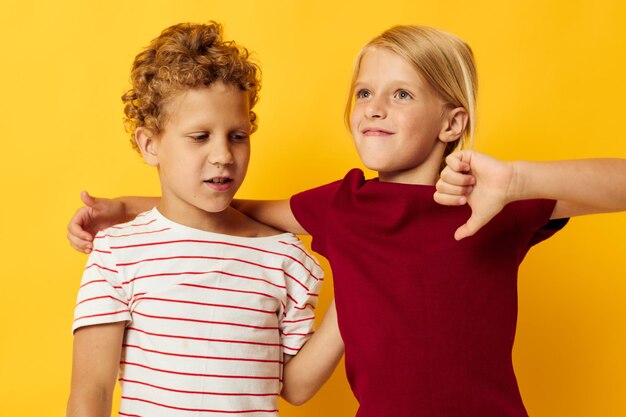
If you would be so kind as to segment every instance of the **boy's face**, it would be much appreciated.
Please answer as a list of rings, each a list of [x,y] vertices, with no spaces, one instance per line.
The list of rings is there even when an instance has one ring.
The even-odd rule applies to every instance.
[[[426,183],[436,175],[445,146],[438,138],[443,125],[444,103],[423,79],[410,63],[392,51],[382,48],[370,48],[362,57],[355,85],[354,107],[350,119],[352,133],[360,158],[368,168],[378,171],[380,179],[384,181],[413,183],[417,182]]]
[[[220,213],[228,207],[244,179],[248,166],[250,154],[250,134],[251,130],[249,100],[248,94],[234,85],[216,82],[207,87],[182,91],[167,104],[167,119],[163,130],[151,144],[147,152],[153,152],[159,172],[162,191],[162,200],[159,206],[170,219],[192,225],[197,217],[200,221],[209,213]]]

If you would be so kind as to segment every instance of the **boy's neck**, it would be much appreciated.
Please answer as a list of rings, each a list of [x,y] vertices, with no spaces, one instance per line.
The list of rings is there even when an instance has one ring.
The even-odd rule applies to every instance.
[[[281,232],[252,219],[230,206],[220,212],[208,212],[197,207],[189,206],[182,209],[171,205],[164,199],[162,199],[156,207],[161,215],[174,222],[187,227],[213,233],[243,237],[262,237],[275,235]]]

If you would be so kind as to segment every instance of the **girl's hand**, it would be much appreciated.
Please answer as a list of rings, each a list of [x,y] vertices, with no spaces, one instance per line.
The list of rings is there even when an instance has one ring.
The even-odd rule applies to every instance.
[[[97,232],[111,226],[125,221],[126,217],[124,204],[119,200],[92,197],[86,191],[82,191],[80,196],[85,206],[78,209],[71,219],[68,225],[68,232],[67,237],[71,246],[77,251],[85,253],[90,253],[93,247],[92,241]]]
[[[440,204],[454,206],[469,204],[472,214],[466,223],[457,229],[455,233],[455,239],[460,240],[474,234],[500,212],[505,205],[511,201],[509,195],[515,175],[512,164],[504,162],[474,151],[466,150],[450,154],[446,159],[447,165],[436,184],[436,192],[433,199]]]

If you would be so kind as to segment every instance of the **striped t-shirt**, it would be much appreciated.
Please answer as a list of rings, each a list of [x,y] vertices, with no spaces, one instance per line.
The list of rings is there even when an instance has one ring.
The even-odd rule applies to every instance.
[[[84,273],[78,296],[73,331],[81,327],[121,321],[127,321],[118,381],[122,387],[121,416],[277,416],[277,397],[281,389],[282,353],[295,355],[312,331],[314,312],[323,273],[316,260],[307,253],[298,239],[292,234],[255,238],[238,237],[202,231],[171,222],[154,209],[128,223],[116,226],[98,233]]]

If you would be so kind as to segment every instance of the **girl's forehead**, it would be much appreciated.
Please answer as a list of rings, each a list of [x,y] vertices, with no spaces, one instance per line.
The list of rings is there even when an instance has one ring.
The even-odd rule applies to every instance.
[[[423,80],[421,75],[414,65],[402,56],[388,48],[378,47],[370,47],[362,53],[359,64],[355,82],[378,81],[394,79],[409,82],[417,82],[421,84]]]

